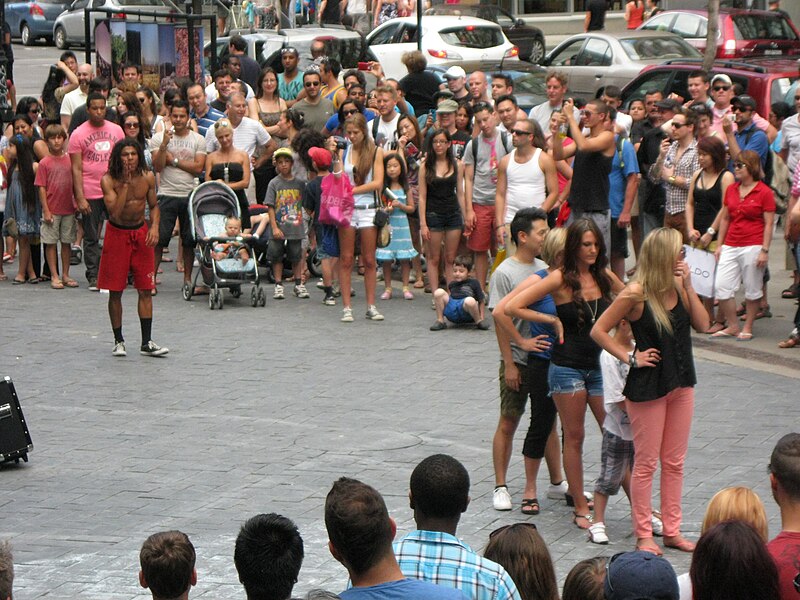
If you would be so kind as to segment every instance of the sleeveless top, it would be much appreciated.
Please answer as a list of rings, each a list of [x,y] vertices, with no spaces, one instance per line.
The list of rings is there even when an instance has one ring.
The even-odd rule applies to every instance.
[[[426,189],[427,193],[426,198],[426,214],[433,213],[444,215],[460,212],[456,191],[456,186],[457,170],[453,168],[453,172],[450,175],[443,177],[434,176],[432,181],[428,183]]]
[[[610,189],[609,177],[613,156],[606,156],[600,152],[591,152],[576,150],[573,166],[573,176],[569,199],[569,206],[582,212],[597,212],[606,211],[610,208],[608,200]]]
[[[722,197],[721,180],[725,171],[723,170],[718,176],[712,187],[708,188],[700,187],[702,176],[698,176],[694,187],[693,194],[695,211],[694,212],[694,228],[702,234],[712,225],[715,218],[721,208],[723,199]]]
[[[228,183],[235,183],[241,181],[243,177],[244,170],[241,164],[234,162],[230,162],[228,163],[217,163],[212,166],[209,175],[209,179],[222,181]],[[233,190],[238,199],[246,198],[245,190]],[[225,170],[226,164],[228,168],[227,182],[225,180]]]
[[[516,149],[511,152],[506,171],[507,181],[505,223],[509,224],[520,209],[528,207],[541,207],[547,195],[544,174],[539,165],[539,160],[542,150],[537,147],[532,158],[524,163],[519,163],[515,160],[516,154]]]
[[[542,351],[529,352],[529,357],[534,357],[543,360],[550,360],[553,348],[557,345],[554,329],[551,325],[532,321],[529,326],[531,338],[535,338],[540,335],[548,335],[547,339],[551,344],[550,349]],[[557,310],[552,295],[549,294],[529,305],[529,309],[548,315],[557,316]],[[547,269],[542,269],[534,273],[538,276],[543,279],[549,274]]]
[[[634,1],[634,5],[630,11],[629,20],[627,24],[627,29],[631,30],[636,29],[643,23],[644,17],[644,0],[638,0],[638,7],[636,1]]]
[[[355,208],[376,208],[375,192],[366,192],[364,193],[354,194]],[[355,181],[354,174],[354,170],[355,166],[350,162],[350,154],[351,146],[349,143],[345,149],[345,154],[343,158],[344,170],[354,189],[358,185]],[[373,168],[371,167],[369,172],[364,180],[364,184],[372,182]]]
[[[639,320],[630,322],[636,345],[636,350],[659,349],[661,359],[655,367],[631,368],[623,392],[626,398],[634,402],[642,402],[657,399],[680,387],[693,387],[696,383],[696,377],[693,358],[690,330],[690,317],[679,295],[678,303],[669,313],[674,333],[663,332],[659,334],[649,303],[645,300],[643,313]]]
[[[564,344],[554,343],[552,352],[551,362],[556,365],[575,369],[592,370],[600,368],[599,361],[601,349],[590,337],[590,332],[596,320],[608,307],[611,303],[606,299],[601,297],[596,300],[583,301],[583,323],[579,325],[579,315],[575,303],[571,301],[556,306],[558,316],[562,323],[564,330]]]

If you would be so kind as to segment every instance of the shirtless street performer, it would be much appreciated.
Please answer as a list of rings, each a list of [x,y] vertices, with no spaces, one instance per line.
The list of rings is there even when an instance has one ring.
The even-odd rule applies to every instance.
[[[101,183],[108,220],[99,269],[98,287],[110,291],[108,307],[115,343],[112,355],[116,357],[127,355],[122,330],[122,294],[127,285],[128,274],[132,272],[134,285],[138,292],[138,312],[141,326],[142,342],[140,353],[147,356],[165,356],[169,349],[160,347],[151,340],[152,314],[152,290],[155,286],[154,263],[154,248],[158,241],[160,214],[155,193],[155,179],[153,173],[146,171],[144,154],[141,146],[135,139],[127,138],[116,143],[111,154],[108,171],[102,178]],[[145,220],[145,202],[149,206],[150,220],[149,227]]]

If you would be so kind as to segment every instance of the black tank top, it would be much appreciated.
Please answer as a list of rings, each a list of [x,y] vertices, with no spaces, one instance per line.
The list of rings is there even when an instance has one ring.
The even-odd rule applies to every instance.
[[[554,344],[551,359],[552,363],[559,366],[585,370],[600,369],[599,360],[601,349],[589,336],[595,320],[609,307],[609,301],[601,297],[596,300],[584,301],[582,306],[583,318],[581,322],[577,308],[574,302],[556,305],[556,309],[564,329],[564,344]]]
[[[657,399],[680,387],[692,387],[697,383],[692,352],[689,315],[680,298],[675,307],[669,312],[673,330],[672,335],[665,331],[660,334],[648,302],[644,303],[643,313],[639,320],[630,322],[638,351],[655,348],[660,351],[661,361],[654,367],[631,368],[623,392],[625,397],[634,402],[641,402]]]
[[[427,184],[426,207],[426,213],[434,213],[444,215],[460,211],[456,191],[456,179],[457,173],[455,169],[450,175],[445,177],[440,177],[434,176],[432,182]]]
[[[573,176],[569,198],[570,206],[583,212],[590,211],[609,211],[609,197],[610,187],[609,178],[613,157],[606,156],[601,152],[589,152],[578,150],[575,155],[573,167]]]
[[[701,235],[711,226],[722,205],[721,177],[723,176],[724,170],[718,176],[711,188],[703,188],[700,186],[702,175],[698,176],[695,182],[693,193],[695,211],[694,212],[694,228],[699,231]]]

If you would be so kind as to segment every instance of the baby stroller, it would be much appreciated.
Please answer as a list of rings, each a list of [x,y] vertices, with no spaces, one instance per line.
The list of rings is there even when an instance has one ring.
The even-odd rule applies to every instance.
[[[183,285],[183,298],[190,301],[201,273],[205,285],[209,287],[209,309],[223,309],[223,289],[228,288],[232,297],[237,298],[241,296],[241,286],[245,283],[253,283],[250,296],[250,302],[253,307],[266,305],[266,294],[260,285],[259,274],[251,242],[246,238],[231,238],[226,236],[225,227],[226,218],[233,216],[240,218],[240,210],[236,195],[224,182],[210,181],[202,184],[193,191],[189,200],[189,210],[190,226],[196,242],[195,252],[200,268],[196,271],[193,283]],[[251,258],[245,263],[240,259],[235,258],[215,259],[212,255],[214,243],[235,242],[247,248]]]

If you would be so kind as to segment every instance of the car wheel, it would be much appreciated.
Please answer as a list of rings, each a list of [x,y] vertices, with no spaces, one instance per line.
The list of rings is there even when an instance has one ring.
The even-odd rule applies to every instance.
[[[21,32],[21,40],[23,45],[28,46],[32,45],[35,40],[33,36],[27,23],[22,25]]]
[[[55,29],[54,34],[54,40],[55,46],[59,49],[64,50],[68,49],[69,46],[67,42],[65,29],[61,25]]]
[[[545,55],[545,45],[543,40],[536,38],[533,42],[530,56],[528,60],[535,64],[540,64]]]

